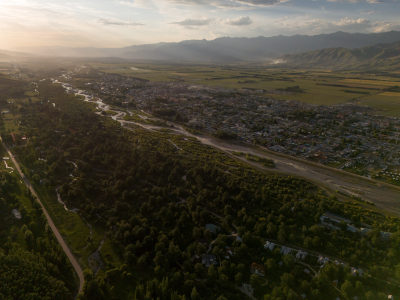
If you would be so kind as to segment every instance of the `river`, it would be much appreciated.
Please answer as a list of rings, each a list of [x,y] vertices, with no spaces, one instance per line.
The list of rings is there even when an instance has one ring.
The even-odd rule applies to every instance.
[[[113,112],[113,115],[103,114],[102,115],[111,117],[113,120],[118,121],[124,128],[130,129],[125,125],[136,125],[148,130],[163,130],[167,129],[174,133],[197,139],[201,143],[216,148],[237,159],[244,161],[249,164],[260,169],[297,176],[307,179],[319,185],[334,191],[340,191],[350,196],[356,196],[373,203],[379,208],[386,210],[396,215],[400,215],[400,187],[378,181],[312,162],[299,158],[270,151],[270,150],[260,147],[217,139],[206,135],[196,135],[189,132],[180,125],[171,122],[167,122],[170,127],[165,127],[124,120],[127,113],[132,115],[132,112],[119,110],[106,104],[99,98],[95,97],[87,92],[82,90],[72,88],[69,84],[53,80],[53,82],[61,84],[67,92],[83,97],[84,101],[88,102],[95,103],[99,112]],[[234,156],[232,152],[242,152],[273,160],[275,164],[276,168],[272,170],[264,167],[258,163],[249,161],[246,158]]]

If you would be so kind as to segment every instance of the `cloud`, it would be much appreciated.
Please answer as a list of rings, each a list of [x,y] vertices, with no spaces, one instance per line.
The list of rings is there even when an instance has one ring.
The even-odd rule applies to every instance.
[[[254,19],[254,26],[251,26],[247,31],[252,31],[256,32],[260,35],[268,36],[276,34],[288,35],[301,34],[314,35],[331,33],[340,31],[352,33],[368,33],[383,32],[400,29],[400,22],[396,20],[397,21],[385,20],[387,21],[376,20],[372,18],[347,17],[330,20],[322,18],[310,16],[287,16],[280,18],[276,18],[266,21]]]
[[[154,9],[158,6],[151,0],[133,0],[135,1],[129,0],[117,0],[117,3],[134,8],[141,8],[150,9]]]
[[[305,34],[310,35],[340,31],[369,33],[396,30],[400,30],[400,20],[396,14],[400,7],[400,0],[328,0],[280,0],[98,0],[94,1],[82,0],[63,1],[59,0],[0,0],[0,48],[17,49],[21,47],[52,46],[95,46],[104,47],[110,46],[117,47],[132,44],[162,42],[174,42],[191,39],[211,39],[223,36],[241,37]],[[142,29],[132,31],[132,27]]]
[[[365,27],[363,28],[370,26],[371,22],[369,20],[362,18],[350,18],[346,17],[344,18],[343,18],[338,21],[334,22],[335,25],[340,26],[348,26],[361,25]]]
[[[400,31],[400,24],[397,24],[389,22],[378,22],[373,26],[371,31],[376,33],[392,31],[392,30],[396,31]]]
[[[244,6],[269,6],[278,4],[290,1],[288,0],[167,0],[170,2],[187,5],[203,5],[216,7],[227,8],[232,8]]]
[[[383,0],[326,0],[329,2],[339,2],[356,3],[360,3],[364,2],[372,4],[376,4],[385,3],[385,1]],[[387,0],[386,2],[388,2]]]
[[[192,27],[205,26],[210,24],[212,20],[210,19],[184,19],[186,20],[170,23],[173,24],[178,25],[191,28]]]
[[[288,1],[282,0],[237,0],[237,2],[245,4],[253,5],[264,6],[274,5],[277,4],[286,2]]]
[[[140,26],[144,25],[143,23],[133,22],[126,21],[114,20],[103,18],[102,18],[97,21],[103,25],[120,26]]]
[[[393,30],[399,30],[399,24],[397,23],[381,21],[372,21],[367,19],[361,18],[350,18],[346,17],[339,20],[328,25],[334,29],[351,32],[381,32]]]
[[[252,19],[248,16],[244,16],[246,17],[242,17],[235,19],[228,19],[226,22],[226,24],[230,25],[239,26],[246,26],[252,24]]]

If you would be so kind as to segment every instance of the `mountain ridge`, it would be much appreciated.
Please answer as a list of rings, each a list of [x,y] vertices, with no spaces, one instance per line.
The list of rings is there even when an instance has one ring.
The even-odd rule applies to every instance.
[[[356,69],[371,69],[400,70],[400,42],[396,42],[389,44],[379,44],[371,46],[353,49],[339,48],[329,48],[291,55],[286,55],[281,58],[283,62],[280,66],[286,66],[302,68],[304,67],[311,68]]]
[[[359,48],[384,43],[391,43],[400,41],[400,31],[392,31],[380,33],[348,33],[339,31],[331,34],[322,34],[313,36],[305,35],[283,36],[283,35],[268,37],[261,36],[248,38],[244,37],[223,37],[212,40],[187,40],[179,42],[168,43],[164,42],[153,44],[147,44],[130,46],[121,48],[97,48],[93,47],[79,48],[69,48],[57,47],[47,48],[46,55],[54,56],[75,57],[116,57],[131,60],[164,61],[177,62],[221,63],[242,62],[264,62],[284,55],[299,53],[327,48],[335,48],[339,47],[350,48]]]

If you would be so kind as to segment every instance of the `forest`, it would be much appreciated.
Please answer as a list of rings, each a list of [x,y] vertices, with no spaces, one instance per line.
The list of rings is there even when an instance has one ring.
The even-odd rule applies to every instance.
[[[40,101],[22,101],[13,108],[20,117],[20,135],[28,138],[14,140],[9,133],[3,135],[5,142],[12,146],[27,174],[38,187],[52,191],[58,187],[63,201],[96,227],[104,230],[120,260],[118,264],[104,257],[105,265],[97,272],[86,270],[86,284],[81,299],[244,299],[253,297],[257,299],[354,299],[386,299],[389,294],[400,295],[400,219],[376,210],[373,205],[322,189],[302,179],[258,170],[194,140],[175,135],[167,131],[148,131],[139,127],[124,128],[118,123],[94,113],[94,107],[65,92],[60,86],[42,80],[38,87]],[[49,299],[70,297],[74,280],[63,281],[71,271],[53,241],[42,242],[38,228],[46,227],[42,217],[33,217],[25,228],[21,227],[20,232],[27,238],[26,247],[39,259],[31,259],[18,250],[8,255],[11,245],[0,251],[0,262],[6,266],[16,264],[28,270],[43,270],[38,278],[29,276],[29,280],[46,281],[50,284],[40,286],[56,294],[46,294]],[[369,227],[369,231],[364,233],[347,230],[345,221],[335,230],[321,225],[320,217],[327,212],[348,219],[356,228]],[[283,251],[284,247],[301,250],[309,254],[302,258]],[[11,270],[6,280],[0,280],[14,286],[15,270]],[[39,250],[47,246],[54,250],[43,255]],[[278,246],[271,249],[264,246],[268,240]],[[330,259],[323,263],[319,262],[321,256]]]
[[[14,174],[10,174],[8,170],[2,167],[0,171],[0,287],[0,299],[72,299],[76,292],[76,280],[73,272],[61,248],[53,237],[39,206]],[[0,147],[0,156],[5,157],[4,149]]]

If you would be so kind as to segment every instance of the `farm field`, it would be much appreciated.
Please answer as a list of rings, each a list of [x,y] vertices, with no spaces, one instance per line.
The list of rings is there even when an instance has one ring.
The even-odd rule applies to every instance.
[[[259,67],[239,66],[226,67],[216,66],[155,65],[145,64],[115,64],[93,63],[89,66],[104,72],[146,79],[152,81],[182,81],[190,83],[223,88],[250,89],[259,90],[267,96],[282,100],[295,100],[318,105],[331,105],[347,103],[355,103],[368,106],[376,110],[380,114],[392,116],[400,116],[400,109],[396,107],[400,105],[400,79],[397,73],[379,74],[348,72],[341,73],[332,71],[268,69]]]

